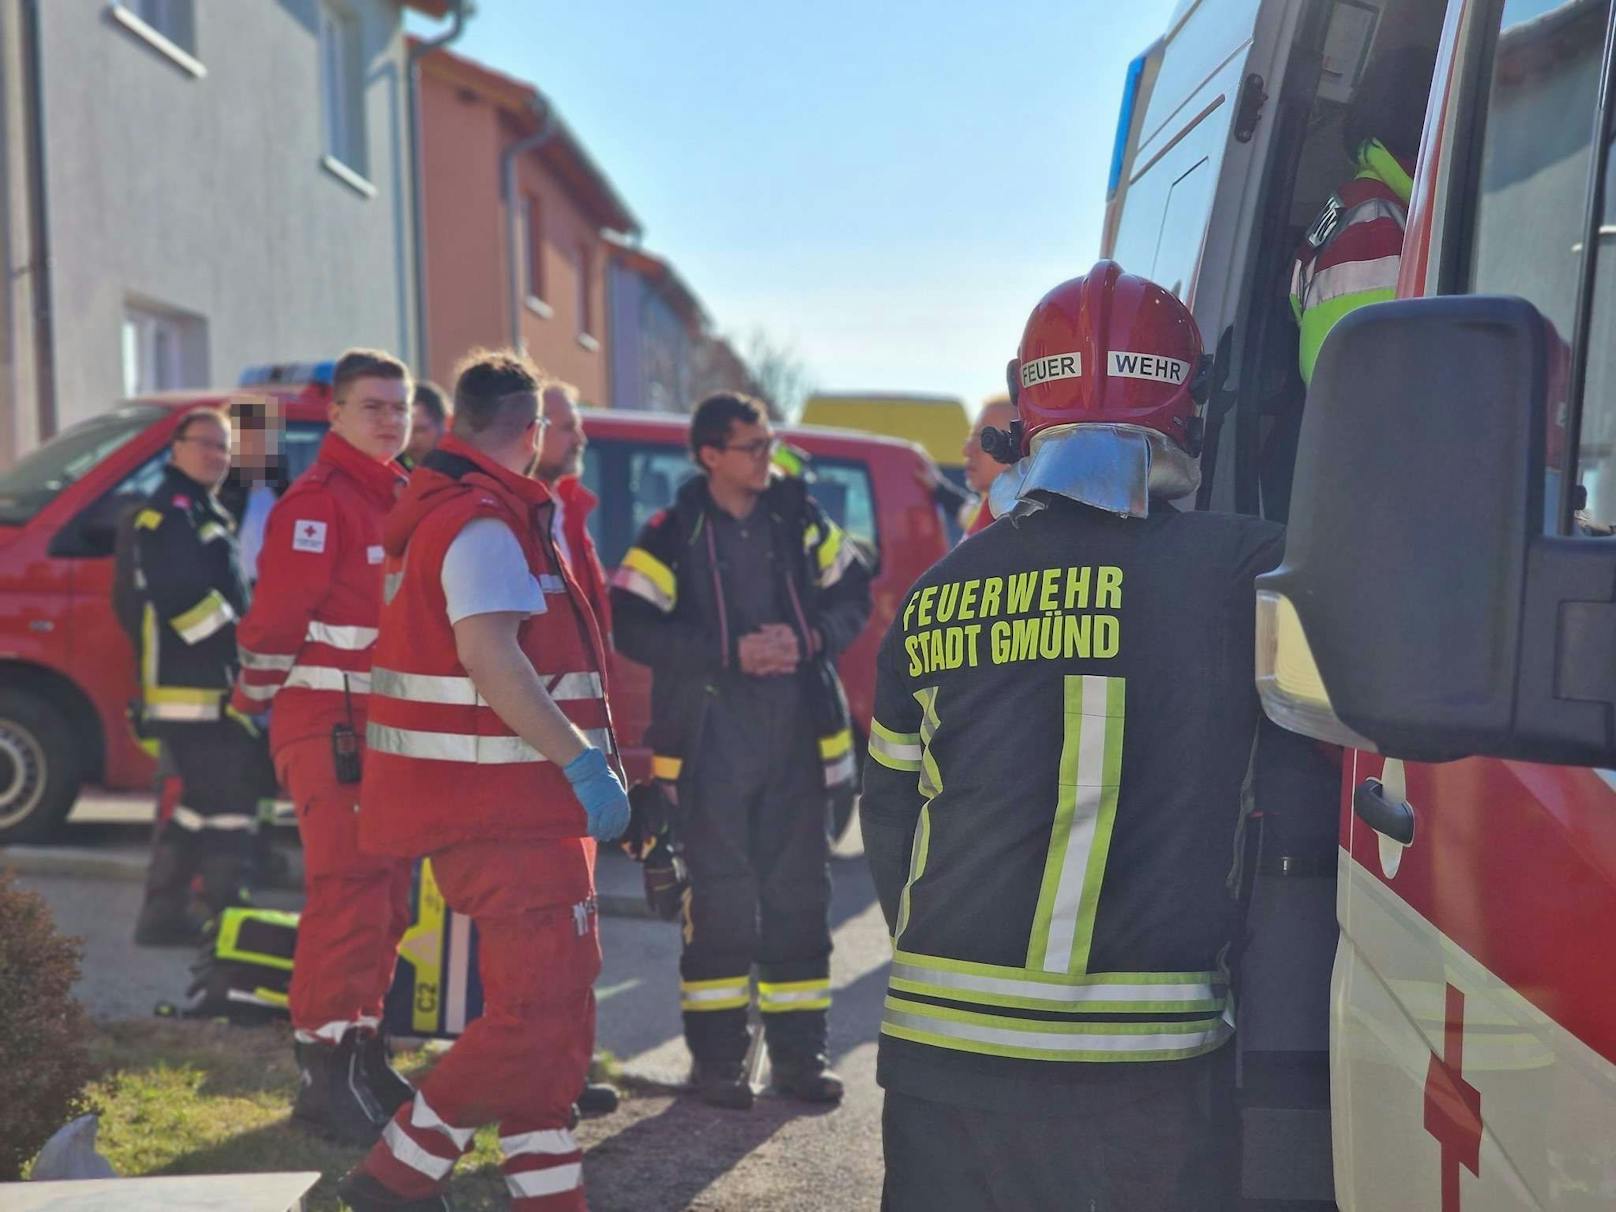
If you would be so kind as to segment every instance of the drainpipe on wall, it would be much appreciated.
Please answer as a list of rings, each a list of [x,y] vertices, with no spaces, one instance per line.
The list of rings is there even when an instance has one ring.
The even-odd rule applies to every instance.
[[[455,0],[450,26],[445,32],[408,49],[406,66],[408,133],[411,161],[411,246],[414,265],[414,291],[416,334],[415,372],[418,379],[430,378],[424,220],[424,182],[420,110],[419,61],[427,55],[451,43],[460,37],[469,16],[470,0]]]
[[[30,0],[24,7],[28,136],[30,239],[33,310],[34,368],[36,391],[36,438],[41,442],[56,434],[57,424],[48,193],[45,157],[46,153],[41,16],[38,0]]]
[[[523,243],[519,229],[520,214],[516,166],[521,156],[540,147],[552,138],[556,129],[553,109],[545,98],[539,97],[533,102],[534,113],[540,120],[540,130],[504,148],[501,158],[501,177],[507,223],[507,253],[509,286],[508,315],[511,348],[526,353],[522,330],[523,292],[522,268],[518,261],[518,253]]]

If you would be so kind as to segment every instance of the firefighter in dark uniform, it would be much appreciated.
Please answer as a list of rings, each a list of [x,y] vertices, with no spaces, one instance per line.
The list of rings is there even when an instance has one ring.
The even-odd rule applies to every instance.
[[[1190,1209],[1222,1206],[1198,1171],[1211,1161],[1211,1078],[1233,1031],[1227,965],[1237,908],[1227,887],[1260,708],[1253,684],[1254,577],[1279,562],[1282,530],[1257,518],[1179,511],[1167,503],[1196,489],[1202,347],[1191,313],[1167,291],[1102,261],[1087,274],[1056,287],[1033,310],[1012,373],[1020,422],[995,445],[1018,462],[994,487],[996,522],[936,564],[911,589],[882,646],[861,814],[864,840],[895,951],[879,1044],[878,1079],[884,1088],[885,1207],[893,1210]]]
[[[209,915],[245,900],[244,878],[248,839],[260,798],[274,793],[275,782],[263,738],[254,722],[226,710],[238,665],[234,624],[247,612],[248,591],[240,568],[232,520],[214,494],[230,466],[230,425],[222,413],[202,408],[184,416],[175,430],[170,463],[158,488],[134,515],[133,576],[139,619],[140,710],[145,728],[159,738],[184,784],[181,800],[155,841],[136,933],[136,942],[190,941],[197,931],[188,915],[192,880],[200,874],[204,901]]]
[[[843,1089],[826,1056],[826,1016],[830,1004],[827,795],[851,791],[855,772],[849,716],[834,662],[868,621],[869,577],[855,546],[808,496],[804,482],[770,467],[775,442],[762,406],[744,396],[722,393],[704,399],[692,418],[689,443],[701,474],[682,484],[673,507],[650,519],[613,578],[612,601],[617,648],[653,670],[652,722],[647,733],[655,776],[672,790],[692,886],[684,909],[681,1003],[697,1093],[713,1105],[749,1109],[754,1095],[745,1071],[753,965],[759,968],[758,996],[776,1089],[805,1101],[837,1102]]]

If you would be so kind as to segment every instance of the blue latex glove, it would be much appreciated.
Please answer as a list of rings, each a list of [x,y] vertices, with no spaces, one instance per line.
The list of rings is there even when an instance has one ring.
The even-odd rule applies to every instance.
[[[562,768],[586,814],[590,836],[602,841],[608,841],[622,835],[630,821],[630,806],[625,790],[615,774],[607,764],[604,752],[591,746]]]

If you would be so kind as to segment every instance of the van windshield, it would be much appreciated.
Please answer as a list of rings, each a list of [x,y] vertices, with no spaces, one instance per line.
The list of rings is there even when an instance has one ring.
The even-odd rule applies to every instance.
[[[0,475],[0,525],[22,525],[31,520],[68,487],[166,413],[165,408],[149,405],[125,406],[70,427]]]

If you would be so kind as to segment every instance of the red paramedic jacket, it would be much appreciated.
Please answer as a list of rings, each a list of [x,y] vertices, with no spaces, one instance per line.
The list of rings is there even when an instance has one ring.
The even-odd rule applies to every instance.
[[[381,606],[383,567],[383,523],[406,479],[398,463],[373,460],[334,432],[326,434],[314,465],[294,482],[269,514],[259,565],[259,579],[251,609],[236,631],[243,669],[232,700],[237,710],[254,715],[273,706],[271,738],[274,749],[311,736],[329,734],[334,723],[351,722],[361,740],[364,736],[373,649]]]
[[[476,517],[495,517],[508,524],[526,556],[529,571],[544,592],[546,610],[525,620],[518,631],[521,649],[566,717],[615,763],[617,753],[606,702],[604,648],[593,614],[555,545],[551,533],[553,503],[544,484],[506,470],[469,445],[448,436],[413,474],[408,488],[388,521],[386,540],[389,599],[380,617],[359,822],[361,847],[371,853],[417,858],[466,841],[579,839],[592,856],[585,814],[561,769],[520,739],[478,693],[459,658],[441,578],[445,555],[456,536]]]
[[[563,478],[554,485],[553,494],[562,504],[562,528],[572,560],[570,571],[593,612],[602,637],[610,647],[612,626],[607,578],[594,541],[587,528],[587,520],[600,499],[584,485],[578,476]]]

